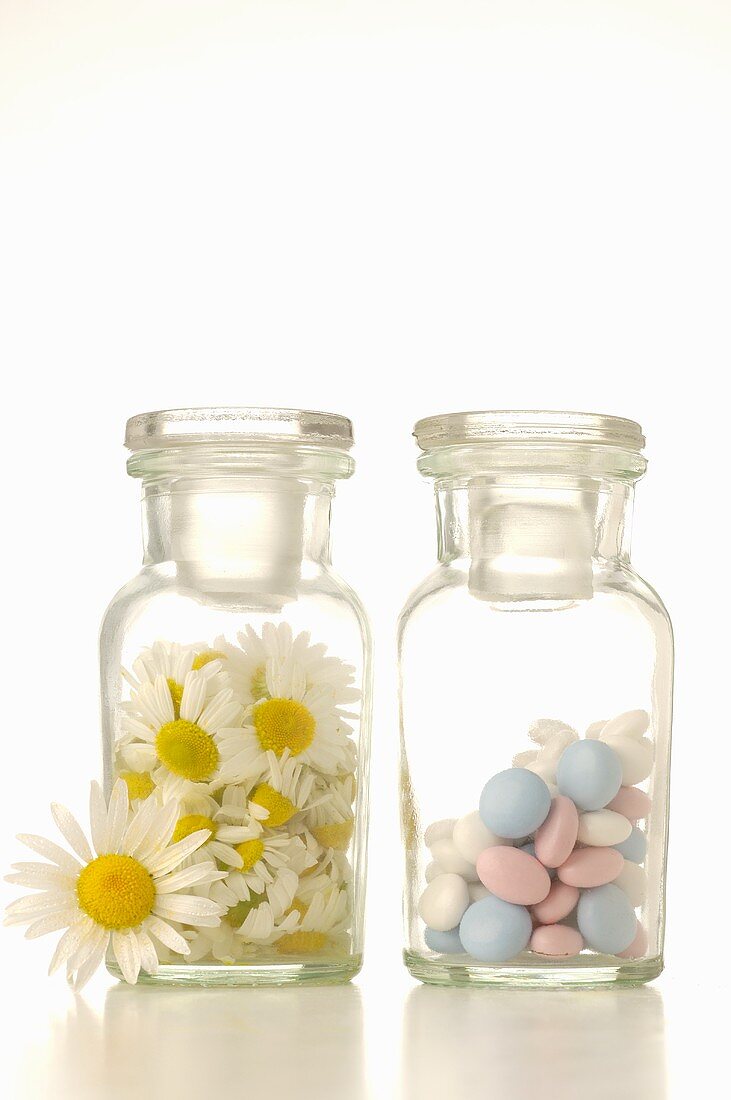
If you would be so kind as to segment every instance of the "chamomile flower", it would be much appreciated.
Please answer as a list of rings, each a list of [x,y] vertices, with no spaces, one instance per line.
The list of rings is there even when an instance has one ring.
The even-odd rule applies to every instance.
[[[209,792],[206,785],[216,776],[221,758],[222,730],[230,735],[230,728],[240,717],[240,708],[230,689],[224,689],[207,700],[207,681],[202,670],[187,672],[178,709],[176,708],[167,680],[160,674],[154,682],[144,684],[133,694],[132,703],[138,715],[126,714],[122,722],[128,738],[120,747],[120,755],[129,769],[148,771],[163,794],[163,800],[192,798],[197,794],[204,796]]]
[[[267,670],[270,663],[281,664],[290,661],[302,671],[307,688],[322,688],[329,692],[332,702],[337,705],[355,702],[360,698],[360,692],[353,686],[355,669],[335,656],[327,656],[327,647],[323,644],[311,644],[309,632],[302,632],[294,636],[291,627],[285,623],[275,624],[270,622],[264,624],[260,635],[250,626],[237,635],[238,645],[231,645],[222,638],[216,639],[215,648],[225,654],[231,685],[241,703],[247,706],[271,695],[267,680]]]
[[[287,752],[288,756],[323,773],[333,775],[353,771],[355,764],[355,747],[349,735],[352,731],[340,709],[333,705],[327,690],[320,688],[307,688],[304,675],[289,661],[281,665],[270,664],[267,669],[268,698],[262,699],[246,712],[243,730],[224,731],[221,746],[222,761],[220,775],[224,782],[235,783],[262,778],[266,772],[269,751],[279,759]]]
[[[259,782],[252,789],[248,797],[249,807],[268,829],[274,829],[286,824],[299,813],[313,804],[312,795],[316,774],[290,756],[289,750],[285,749],[280,758],[270,749],[266,754],[267,769]],[[329,798],[329,791],[323,790],[314,803],[321,802]]]
[[[305,847],[300,839],[283,834],[266,834],[256,823],[252,823],[249,838],[236,845],[236,851],[242,859],[241,868],[229,872],[223,880],[215,884],[211,894],[222,906],[231,907],[241,901],[249,902],[254,895],[267,901],[275,918],[279,917],[290,905],[299,881],[299,868],[303,866],[307,859]]]
[[[299,907],[304,910],[301,916],[296,929],[278,939],[276,943],[276,951],[281,954],[292,955],[302,955],[341,948],[346,944],[342,935],[348,927],[350,920],[350,906],[347,891],[334,887],[329,890],[315,894],[309,904]]]
[[[230,965],[240,961],[246,952],[246,945],[242,937],[238,936],[228,918],[228,914],[224,913],[221,919],[221,924],[215,928],[199,928],[193,932],[187,931],[183,933],[190,947],[190,953],[186,959],[186,963],[194,963],[204,959],[212,958],[218,962]]]
[[[200,830],[206,830],[209,835],[192,858],[197,863],[201,857],[213,858],[230,868],[239,869],[244,866],[244,861],[236,847],[251,837],[251,829],[241,825],[232,825],[221,822],[206,814],[191,813],[181,815],[176,823],[172,841],[177,842]],[[213,803],[217,810],[217,804]]]
[[[227,919],[235,923],[242,922],[234,929],[236,935],[244,945],[244,949],[253,946],[265,947],[273,944],[296,929],[299,919],[299,914],[295,909],[277,916],[270,903],[253,894],[248,901],[238,903],[227,912]]]
[[[122,668],[122,674],[134,692],[138,692],[144,684],[153,684],[159,675],[165,677],[175,706],[179,707],[185,680],[190,671],[199,671],[207,682],[209,695],[223,689],[227,685],[225,676],[222,672],[222,664],[225,659],[221,652],[209,649],[204,645],[183,645],[174,642],[156,641],[150,647],[144,648],[133,663],[131,673]]]
[[[14,901],[8,906],[5,924],[29,924],[25,935],[30,938],[65,929],[50,963],[50,974],[65,963],[69,979],[80,989],[100,965],[109,945],[126,981],[135,984],[141,969],[153,975],[159,966],[154,940],[183,955],[190,953],[187,942],[172,925],[181,921],[194,926],[217,926],[223,908],[208,898],[182,893],[185,888],[213,883],[222,876],[211,861],[180,869],[180,864],[204,843],[207,833],[197,831],[176,843],[171,843],[179,808],[172,802],[162,807],[150,799],[130,815],[127,785],[120,779],[115,784],[108,807],[98,784],[92,783],[90,804],[91,846],[75,818],[63,806],[52,804],[53,818],[74,854],[40,836],[22,835],[18,839],[50,862],[17,863],[8,881],[40,891]]]
[[[354,817],[352,807],[354,795],[353,776],[347,776],[341,781],[335,779],[326,781],[319,777],[315,787],[315,792],[322,795],[321,799],[314,802],[305,815],[309,830],[314,838],[325,849],[348,850],[354,829]]]

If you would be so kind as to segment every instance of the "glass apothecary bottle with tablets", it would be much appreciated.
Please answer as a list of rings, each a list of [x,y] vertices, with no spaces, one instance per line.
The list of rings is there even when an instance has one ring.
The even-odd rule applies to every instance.
[[[218,408],[163,411],[135,416],[127,424],[128,472],[142,482],[144,560],[141,572],[117,594],[105,616],[101,638],[102,709],[106,784],[122,776],[134,808],[147,799],[178,802],[174,840],[206,830],[209,837],[190,859],[214,860],[218,878],[199,890],[218,903],[222,916],[209,927],[174,925],[188,951],[173,950],[179,939],[158,945],[163,964],[153,980],[227,985],[346,981],[359,970],[362,956],[371,660],[370,632],[361,602],[330,565],[330,518],[335,482],[353,474],[351,423],[343,416],[287,409]]]
[[[672,630],[662,601],[629,560],[633,487],[646,469],[640,425],[614,416],[520,411],[449,414],[424,419],[416,425],[420,472],[435,481],[439,564],[413,593],[402,613],[399,630],[402,737],[401,806],[406,865],[406,965],[415,978],[438,984],[594,985],[650,981],[662,970],[673,661]]]

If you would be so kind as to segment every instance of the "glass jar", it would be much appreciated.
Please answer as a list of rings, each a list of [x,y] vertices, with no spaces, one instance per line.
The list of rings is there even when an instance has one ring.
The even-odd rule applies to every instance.
[[[352,475],[352,425],[345,417],[297,410],[216,408],[157,412],[133,417],[127,424],[128,472],[142,481],[144,561],[140,573],[119,592],[106,613],[100,637],[105,786],[123,777],[134,809],[148,798],[179,803],[176,840],[206,829],[208,840],[190,859],[213,860],[221,877],[199,890],[219,904],[223,915],[214,928],[171,923],[188,944],[188,955],[156,943],[162,962],[156,980],[229,985],[348,981],[360,968],[362,955],[370,708],[371,646],[367,617],[356,595],[330,566],[330,513],[335,481]]]
[[[439,564],[413,593],[401,615],[399,632],[402,754],[401,802],[406,861],[406,966],[417,979],[438,984],[590,985],[651,980],[662,968],[673,657],[672,629],[661,600],[630,563],[630,520],[634,484],[646,470],[640,425],[617,417],[559,412],[486,412],[435,416],[416,424],[420,472],[435,480]]]

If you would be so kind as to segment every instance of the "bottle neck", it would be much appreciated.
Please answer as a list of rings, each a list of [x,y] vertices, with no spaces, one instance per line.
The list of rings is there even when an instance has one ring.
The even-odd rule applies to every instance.
[[[619,480],[595,481],[564,480],[532,485],[521,479],[474,478],[466,483],[439,482],[436,492],[439,560],[446,563],[464,559],[472,595],[489,600],[571,600],[592,597],[594,569],[599,560],[629,561],[633,483]]]
[[[282,601],[292,596],[303,574],[330,563],[330,514],[333,484],[293,478],[229,477],[216,478],[179,478],[159,479],[143,484],[143,523],[144,565],[173,565],[179,577],[204,590],[260,592],[263,598]]]

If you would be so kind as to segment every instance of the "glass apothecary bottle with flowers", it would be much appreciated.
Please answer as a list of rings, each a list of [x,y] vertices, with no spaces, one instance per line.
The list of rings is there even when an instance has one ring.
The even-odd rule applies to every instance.
[[[144,562],[141,572],[117,594],[106,614],[101,635],[102,711],[106,784],[124,780],[131,808],[176,805],[172,847],[185,854],[180,875],[188,873],[202,902],[193,922],[190,903],[157,901],[166,928],[155,925],[156,980],[218,984],[276,984],[293,981],[339,982],[357,973],[362,958],[370,702],[370,638],[366,617],[358,598],[331,568],[330,513],[335,481],[353,473],[351,424],[345,417],[296,410],[219,408],[163,411],[134,417],[127,423],[128,471],[142,482]],[[203,884],[195,882],[195,865],[204,860],[215,869]]]
[[[590,985],[648,981],[662,970],[673,658],[672,628],[662,602],[630,561],[630,516],[635,482],[645,472],[641,427],[623,418],[577,413],[487,412],[436,416],[416,424],[420,471],[436,483],[439,565],[413,593],[402,614],[399,633],[402,733],[402,819],[406,861],[406,964],[413,975],[427,982],[449,984]]]

